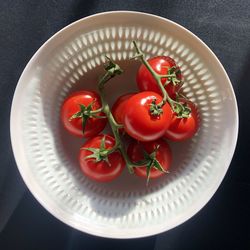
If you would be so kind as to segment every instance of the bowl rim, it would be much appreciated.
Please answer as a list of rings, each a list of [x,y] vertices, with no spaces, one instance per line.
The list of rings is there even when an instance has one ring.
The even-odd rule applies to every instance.
[[[155,235],[169,230],[183,223],[192,217],[205,206],[215,193],[223,180],[232,160],[237,142],[239,127],[239,119],[237,101],[231,82],[223,66],[212,50],[198,37],[186,28],[179,24],[166,18],[152,14],[143,12],[135,11],[120,10],[118,11],[109,11],[97,13],[80,19],[71,23],[58,31],[45,42],[35,53],[29,61],[23,71],[18,81],[14,94],[11,106],[10,121],[10,135],[12,148],[15,160],[19,171],[25,183],[32,194],[41,205],[51,214],[64,223],[74,228],[86,233],[97,236],[109,238],[124,239],[137,238]],[[176,218],[174,223],[167,225],[143,229],[144,230],[137,231],[135,236],[128,229],[125,233],[122,231],[116,230],[111,234],[105,230],[96,230],[86,227],[81,223],[76,221],[76,219],[72,219],[68,216],[68,213],[59,208],[53,201],[49,201],[43,193],[39,191],[40,187],[31,179],[22,166],[23,166],[25,161],[19,152],[19,150],[16,145],[19,141],[16,141],[16,125],[14,122],[15,111],[18,104],[19,94],[21,82],[23,81],[25,75],[39,55],[42,50],[46,48],[51,41],[60,34],[61,35],[75,25],[83,22],[86,20],[107,15],[120,14],[126,14],[139,15],[156,19],[169,23],[179,28],[185,33],[189,34],[192,38],[197,40],[202,46],[213,58],[222,71],[233,98],[234,109],[231,111],[234,113],[235,121],[235,125],[234,132],[232,136],[232,141],[230,155],[224,163],[224,167],[221,175],[216,184],[204,195],[193,205],[189,207],[188,212]]]

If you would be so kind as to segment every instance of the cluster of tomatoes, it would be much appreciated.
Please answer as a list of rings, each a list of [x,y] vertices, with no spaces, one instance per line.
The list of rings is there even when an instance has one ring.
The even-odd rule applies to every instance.
[[[167,56],[157,56],[146,61],[148,65],[142,64],[138,70],[136,80],[139,91],[138,93],[128,93],[118,98],[111,109],[103,98],[101,93],[99,94],[93,91],[78,91],[69,96],[64,102],[61,109],[61,117],[64,127],[72,134],[81,137],[87,138],[87,140],[80,149],[79,161],[82,172],[87,176],[94,180],[102,182],[110,181],[118,177],[126,166],[129,166],[130,172],[142,177],[148,178],[157,178],[165,174],[170,167],[172,159],[172,152],[166,140],[181,141],[191,138],[197,132],[199,125],[199,117],[196,106],[191,101],[186,99],[181,93],[181,89],[183,82],[182,74],[180,69],[173,59]],[[108,121],[112,129],[113,135],[107,134],[100,134],[105,127]],[[148,68],[149,66],[160,79],[160,83],[164,87],[164,91],[159,86],[159,82]],[[128,142],[128,146],[124,146],[123,136],[129,138]],[[164,94],[165,90],[167,94],[168,98]]]

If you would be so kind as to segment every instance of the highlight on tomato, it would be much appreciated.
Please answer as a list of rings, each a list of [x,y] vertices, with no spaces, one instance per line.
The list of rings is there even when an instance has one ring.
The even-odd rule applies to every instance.
[[[115,119],[118,124],[123,124],[124,112],[124,108],[126,103],[129,98],[135,94],[136,93],[128,93],[119,97],[113,105],[112,108],[112,113]]]
[[[169,104],[167,103],[161,107],[157,106],[162,100],[162,96],[154,92],[150,91],[143,91],[132,96],[128,99],[124,107],[124,115],[123,120],[125,132],[132,137],[137,140],[142,141],[150,141],[155,140],[163,136],[169,125],[171,120],[172,112]]]

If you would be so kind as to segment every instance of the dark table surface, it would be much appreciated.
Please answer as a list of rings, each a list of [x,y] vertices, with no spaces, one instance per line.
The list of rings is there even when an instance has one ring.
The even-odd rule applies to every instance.
[[[1,60],[0,79],[0,211],[0,250],[28,250],[32,249],[41,250],[57,249],[66,250],[125,249],[147,249],[151,250],[180,249],[250,249],[250,168],[248,160],[249,154],[250,128],[250,119],[247,114],[250,107],[250,0],[226,1],[222,0],[206,1],[145,1],[119,0],[113,1],[53,0],[1,0],[0,5],[0,56]],[[224,66],[232,82],[238,102],[240,119],[239,138],[235,154],[227,174],[217,192],[205,207],[190,220],[174,229],[156,236],[132,240],[116,240],[100,238],[84,234],[65,225],[48,213],[33,197],[24,184],[18,172],[11,149],[9,131],[9,118],[12,98],[18,79],[26,64],[37,49],[53,34],[68,24],[83,17],[108,10],[136,10],[155,14],[173,20],[187,28],[200,37],[216,54]]]

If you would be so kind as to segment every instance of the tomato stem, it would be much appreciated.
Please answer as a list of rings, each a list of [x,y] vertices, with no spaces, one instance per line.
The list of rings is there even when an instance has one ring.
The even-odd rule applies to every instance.
[[[161,75],[157,74],[152,68],[146,59],[144,54],[140,49],[135,41],[133,41],[133,42],[136,52],[135,58],[139,58],[141,61],[149,71],[155,79],[157,83],[157,84],[161,91],[163,95],[163,99],[162,100],[158,105],[158,107],[162,107],[170,97],[169,97],[167,92],[161,82]]]
[[[104,90],[105,84],[111,79],[117,75],[119,75],[122,73],[122,69],[109,58],[105,57],[108,59],[108,64],[104,67],[106,72],[101,78],[98,83],[98,87],[99,93],[101,98],[102,108],[94,111],[89,111],[90,114],[101,112],[105,113],[109,123],[112,131],[115,138],[115,146],[110,149],[105,149],[104,144],[106,142],[103,142],[103,145],[98,153],[96,149],[88,148],[93,154],[87,157],[95,157],[97,161],[104,160],[108,161],[108,155],[116,151],[120,151],[124,159],[129,172],[134,174],[134,167],[142,167],[146,165],[150,165],[151,166],[154,162],[159,163],[156,159],[155,153],[158,148],[156,149],[150,157],[146,157],[143,161],[139,162],[132,162],[127,154],[126,149],[124,145],[120,136],[119,129],[124,127],[116,122],[109,106],[106,100]],[[160,113],[161,108],[155,104],[155,105]],[[147,184],[149,179],[149,173],[148,177]],[[162,167],[160,170],[162,171]],[[158,167],[159,168],[162,166]]]
[[[117,123],[115,120],[108,104],[106,101],[104,90],[104,87],[107,82],[115,76],[121,74],[122,70],[121,69],[118,65],[111,61],[111,59],[107,58],[109,63],[105,68],[106,72],[100,80],[98,84],[98,87],[101,99],[102,105],[102,112],[104,112],[107,117],[108,120],[116,142],[113,148],[106,151],[106,155],[107,155],[119,150],[123,157],[125,161],[127,167],[130,173],[134,173],[133,167],[142,167],[142,165],[140,162],[136,163],[133,163],[127,155],[125,146],[123,144],[122,140],[120,136],[119,129],[124,127],[123,126],[123,125]],[[148,164],[150,159],[146,159],[143,163],[144,164]],[[105,155],[102,155],[102,157],[105,157]]]
[[[135,162],[135,164],[131,162],[127,154],[119,133],[119,129],[123,127],[123,125],[117,123],[114,118],[109,106],[106,100],[104,91],[104,87],[107,82],[115,76],[121,74],[122,71],[120,67],[108,58],[108,60],[109,64],[105,67],[106,72],[100,80],[98,84],[98,87],[101,99],[102,105],[102,112],[104,112],[107,117],[114,136],[115,138],[116,143],[115,143],[114,147],[106,152],[107,155],[119,150],[123,157],[126,163],[126,165],[130,173],[134,173],[133,167],[138,165]]]
[[[95,110],[91,110],[90,112],[85,111],[84,113],[85,115],[89,114],[92,115],[97,114],[103,111],[103,107],[100,108]]]
[[[134,45],[136,51],[136,55],[132,58],[139,58],[152,75],[156,81],[158,86],[160,89],[162,93],[163,97],[162,101],[159,103],[157,105],[159,109],[167,102],[169,103],[173,111],[177,113],[179,115],[178,116],[182,117],[182,113],[184,112],[186,117],[188,111],[182,104],[170,98],[170,97],[165,89],[163,83],[162,85],[161,79],[165,78],[174,77],[175,80],[176,76],[176,73],[172,73],[164,75],[161,75],[155,72],[151,66],[145,58],[145,55],[140,49],[135,41],[133,41],[133,45]],[[167,81],[167,83],[165,85],[169,83]],[[175,84],[177,83],[175,82],[174,82]]]

